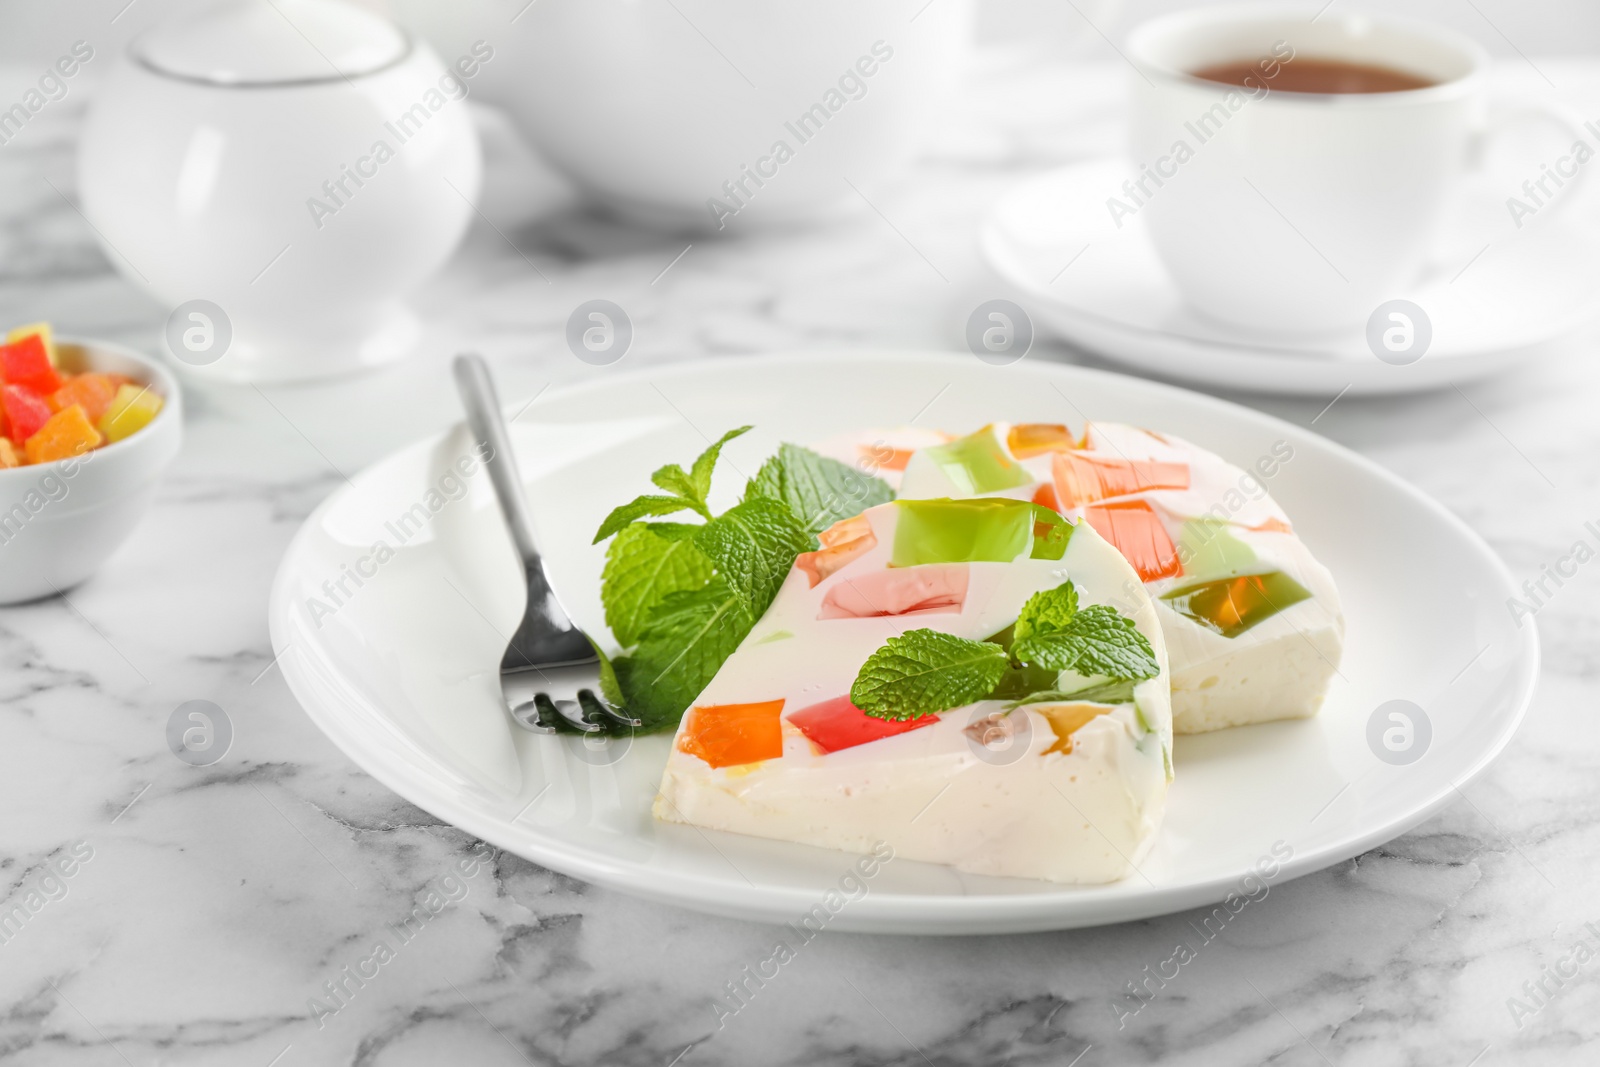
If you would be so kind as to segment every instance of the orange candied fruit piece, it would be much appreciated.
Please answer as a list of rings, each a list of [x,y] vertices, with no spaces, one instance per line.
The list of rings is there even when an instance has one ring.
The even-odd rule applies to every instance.
[[[15,448],[9,438],[0,437],[0,469],[10,469],[21,465],[22,461],[17,454]]]
[[[59,389],[47,397],[47,401],[53,412],[59,412],[76,403],[82,406],[90,422],[97,423],[111,404],[120,383],[116,378],[110,375],[94,373],[84,373],[72,377]]]
[[[865,516],[856,516],[836,523],[817,535],[822,548],[798,556],[795,565],[808,575],[810,588],[814,588],[822,581],[852,561],[875,547],[877,540],[870,523]]]
[[[103,439],[89,419],[83,407],[78,404],[73,404],[53,415],[35,434],[29,437],[24,447],[28,463],[34,464],[50,462],[76,457],[99,446]]]
[[[1144,582],[1179,575],[1182,569],[1174,544],[1157,515],[1144,501],[1134,501],[1093,505],[1084,510],[1085,517],[1091,526],[1126,558]]]
[[[780,716],[785,700],[778,700],[738,704],[695,706],[678,746],[680,750],[703,760],[714,769],[747,764],[781,757],[783,746]]]
[[[1153,460],[1132,460],[1079,453],[1057,453],[1052,460],[1056,495],[1065,508],[1079,507],[1112,498],[1126,496],[1153,489],[1187,489],[1191,483],[1188,464]]]
[[[1029,423],[1012,425],[1007,436],[1007,445],[1014,458],[1023,459],[1051,452],[1067,451],[1081,447],[1064,424],[1035,424]]]
[[[1031,502],[1058,512],[1063,510],[1052,483],[1044,482],[1039,485],[1032,498]]]

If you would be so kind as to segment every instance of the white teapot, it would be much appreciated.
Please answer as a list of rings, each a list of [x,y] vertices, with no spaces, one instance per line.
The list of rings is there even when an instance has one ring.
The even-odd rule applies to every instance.
[[[420,328],[400,299],[447,260],[470,222],[481,175],[480,146],[464,97],[493,48],[485,43],[447,68],[430,48],[379,16],[336,0],[245,0],[158,28],[133,41],[92,102],[80,149],[78,178],[83,208],[114,264],[174,312],[167,333],[169,350],[199,375],[249,381],[304,379],[344,373],[403,355],[414,346]]]

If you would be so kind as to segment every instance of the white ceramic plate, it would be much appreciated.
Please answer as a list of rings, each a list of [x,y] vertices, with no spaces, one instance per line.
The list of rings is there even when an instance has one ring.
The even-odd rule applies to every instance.
[[[1173,379],[1260,392],[1322,396],[1397,393],[1437,388],[1507,370],[1559,351],[1561,342],[1593,318],[1598,306],[1591,296],[1600,285],[1600,242],[1587,227],[1558,217],[1516,230],[1504,206],[1505,189],[1516,189],[1522,178],[1498,175],[1476,181],[1453,214],[1439,266],[1411,289],[1393,294],[1418,304],[1431,321],[1432,342],[1418,361],[1395,366],[1376,358],[1362,330],[1290,341],[1253,334],[1199,315],[1185,301],[1163,266],[1138,213],[1114,223],[1105,203],[1137,169],[1119,159],[1103,159],[1074,164],[1025,182],[1000,199],[981,231],[981,246],[991,267],[1022,294],[1026,308],[1045,328],[1099,356]]]
[[[830,928],[888,932],[975,933],[1063,928],[1133,919],[1222,900],[1263,857],[1293,849],[1277,879],[1312,872],[1397,836],[1452,800],[1506,745],[1530,700],[1539,658],[1533,626],[1515,627],[1504,605],[1513,588],[1505,567],[1459,519],[1378,467],[1300,428],[1218,400],[1124,376],[1030,360],[999,369],[967,356],[861,353],[697,362],[643,374],[611,374],[541,397],[512,428],[557,591],[585,627],[604,633],[597,591],[603,555],[589,540],[609,508],[648,488],[648,474],[665,461],[687,461],[724,429],[751,422],[758,428],[729,447],[715,490],[725,506],[780,440],[807,442],[852,428],[909,423],[966,430],[994,419],[1082,423],[1086,417],[1139,423],[1180,434],[1247,467],[1283,439],[1295,452],[1269,485],[1341,586],[1348,618],[1347,660],[1319,717],[1179,739],[1166,822],[1139,875],[1114,885],[1082,887],[968,875],[930,865],[894,860],[831,919]],[[485,478],[475,473],[461,493],[449,470],[468,447],[461,431],[411,446],[368,469],[318,507],[285,555],[271,595],[270,631],[290,687],[316,723],[358,764],[407,799],[489,842],[577,878],[708,912],[771,921],[797,921],[839,883],[853,856],[652,821],[649,808],[670,739],[643,737],[621,752],[516,731],[499,707],[495,667],[521,607],[519,573]],[[1389,699],[1413,700],[1431,717],[1432,739],[1420,761],[1393,767],[1367,746],[1368,718]]]

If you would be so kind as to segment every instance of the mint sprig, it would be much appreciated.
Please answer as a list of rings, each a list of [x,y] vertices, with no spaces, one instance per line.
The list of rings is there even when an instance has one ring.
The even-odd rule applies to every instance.
[[[644,721],[644,730],[671,728],[767,610],[799,553],[816,547],[815,531],[894,496],[883,482],[797,446],[785,444],[748,485],[743,502],[715,516],[708,503],[714,471],[724,445],[750,430],[748,426],[731,430],[701,453],[687,469],[678,464],[663,465],[650,478],[661,493],[645,494],[611,511],[596,533],[596,544],[613,536],[602,577],[601,599],[609,628],[626,653],[602,661],[602,686],[607,698]],[[652,521],[686,512],[705,521]]]
[[[712,516],[706,502],[710,491],[712,472],[724,445],[750,430],[750,425],[729,431],[699,455],[687,473],[679,464],[668,464],[655,471],[650,479],[668,495],[646,494],[614,509],[602,523],[592,543],[597,544],[639,519],[664,516],[687,510],[694,511],[709,520]]]
[[[985,698],[999,683],[1009,666],[1004,648],[996,644],[966,639],[931,629],[915,629],[890,639],[865,662],[850,690],[850,701],[870,716],[888,720],[906,720],[959,707]]]
[[[1132,621],[1106,604],[1079,608],[1076,588],[1070,580],[1057,587],[1037,593],[1024,605],[1011,631],[1010,649],[992,641],[974,641],[927,629],[914,630],[890,639],[867,659],[851,688],[850,701],[871,716],[888,719],[909,719],[993,698],[1012,699],[1011,708],[1034,702],[1073,699],[1112,703],[1131,702],[1133,685],[1160,673],[1153,647]],[[1039,685],[1047,678],[1057,679],[1066,671],[1094,681],[1071,692]]]

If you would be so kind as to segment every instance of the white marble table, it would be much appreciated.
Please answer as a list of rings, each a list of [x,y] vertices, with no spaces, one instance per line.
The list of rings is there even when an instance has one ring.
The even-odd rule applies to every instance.
[[[564,348],[562,324],[577,302],[605,296],[627,307],[638,329],[631,364],[857,344],[957,348],[966,313],[994,290],[974,252],[974,221],[1008,182],[1115,143],[1118,71],[1080,71],[989,55],[926,158],[876,202],[895,229],[870,213],[810,232],[743,235],[716,241],[683,239],[642,233],[581,211],[486,115],[493,149],[485,216],[447,271],[416,297],[430,333],[424,356],[375,376],[311,388],[191,390],[187,444],[146,523],[99,575],[63,599],[0,611],[0,861],[9,908],[37,889],[39,909],[0,940],[0,1061],[28,1064],[426,1065],[977,1064],[1587,1064],[1600,1054],[1600,961],[1573,964],[1546,1007],[1517,1024],[1507,1003],[1583,944],[1600,951],[1600,908],[1590,887],[1600,846],[1600,652],[1600,571],[1581,570],[1538,615],[1547,660],[1534,711],[1503,761],[1447,811],[1391,844],[1316,875],[1276,887],[1119,1029],[1118,997],[1192,934],[1186,915],[1071,933],[966,939],[823,935],[721,1031],[712,1007],[726,983],[769,952],[774,930],[648,904],[500,855],[463,880],[461,896],[323,1019],[310,1006],[476,844],[362,774],[309,724],[271,665],[263,605],[281,551],[314,505],[354,470],[456,419],[447,352],[474,345],[490,356],[508,397],[593,374]],[[1326,433],[1421,485],[1477,527],[1523,577],[1558,557],[1600,513],[1600,368],[1587,343],[1560,360],[1479,385],[1406,399],[1248,402]],[[64,329],[150,347],[165,313],[113,274],[69,197],[76,97],[0,152],[0,322],[50,317]],[[230,755],[206,770],[179,763],[163,742],[168,715],[191,698],[220,704],[237,730]],[[1572,65],[1539,64],[1568,93],[1587,93],[1596,80]],[[1081,358],[1046,344],[1030,358]]]

